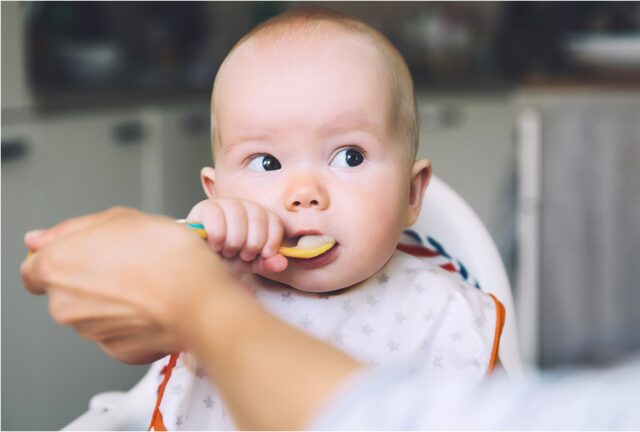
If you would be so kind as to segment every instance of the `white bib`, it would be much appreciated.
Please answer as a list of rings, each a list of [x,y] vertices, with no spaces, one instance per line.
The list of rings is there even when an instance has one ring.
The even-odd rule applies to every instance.
[[[371,278],[345,291],[334,294],[314,294],[283,287],[266,287],[250,275],[244,281],[253,286],[256,298],[276,316],[313,335],[332,344],[365,363],[373,366],[412,359],[433,372],[452,374],[473,381],[480,381],[491,369],[496,360],[499,336],[504,320],[504,308],[495,298],[464,282],[457,276],[425,260],[396,251],[388,263]],[[236,429],[217,391],[193,356],[181,352],[173,369],[166,371],[171,374],[166,384],[159,407],[163,424],[170,430],[232,430]]]

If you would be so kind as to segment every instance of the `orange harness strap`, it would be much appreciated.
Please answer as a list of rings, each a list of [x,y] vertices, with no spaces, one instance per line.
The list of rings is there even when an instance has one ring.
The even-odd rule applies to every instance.
[[[163,381],[158,389],[158,394],[156,403],[151,420],[148,430],[153,431],[167,431],[167,429],[163,422],[162,414],[159,408],[164,394],[165,389],[168,383],[172,373],[172,371],[176,364],[177,359],[179,354],[175,353],[170,356],[169,364],[165,367],[164,372],[165,375]]]

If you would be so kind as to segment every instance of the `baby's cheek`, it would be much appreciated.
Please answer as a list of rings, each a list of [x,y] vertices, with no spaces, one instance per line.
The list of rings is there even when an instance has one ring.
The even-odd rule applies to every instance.
[[[360,252],[356,258],[365,272],[370,276],[381,268],[386,262],[394,251],[397,243],[397,236],[389,232],[379,232],[368,237],[367,239],[360,249]]]

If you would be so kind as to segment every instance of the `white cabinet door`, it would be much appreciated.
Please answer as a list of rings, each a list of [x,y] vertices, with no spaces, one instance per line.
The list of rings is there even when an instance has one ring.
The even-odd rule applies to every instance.
[[[59,428],[87,409],[89,398],[99,391],[129,388],[147,369],[122,365],[104,355],[95,345],[80,338],[70,330],[53,323],[48,314],[47,299],[29,296],[22,286],[18,267],[26,253],[22,239],[27,230],[50,226],[65,218],[99,210],[115,205],[139,207],[141,203],[141,166],[145,148],[152,145],[144,122],[137,114],[107,115],[103,113],[72,118],[49,118],[36,124],[2,125],[2,396],[3,408],[2,429],[21,429],[50,430]]]
[[[504,94],[498,93],[472,97],[419,94],[418,103],[421,128],[420,145],[417,156],[427,158],[432,162],[433,173],[447,182],[468,202],[488,228],[499,248],[507,269],[511,271],[511,257],[513,246],[513,214],[515,206],[515,184],[513,130],[514,114],[510,99]]]

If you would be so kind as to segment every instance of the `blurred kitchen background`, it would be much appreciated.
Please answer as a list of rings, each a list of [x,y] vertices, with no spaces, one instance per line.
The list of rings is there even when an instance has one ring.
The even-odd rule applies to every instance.
[[[478,213],[497,243],[509,273],[517,305],[523,358],[533,367],[554,368],[570,364],[603,365],[640,348],[640,46],[640,2],[518,2],[510,3],[330,2],[323,5],[359,17],[384,33],[405,54],[417,86],[421,127],[420,155],[431,158],[435,173],[456,189]],[[122,204],[179,218],[204,196],[199,183],[199,169],[210,163],[209,132],[209,95],[215,71],[231,46],[256,23],[294,6],[299,2],[164,3],[2,2],[2,430],[59,429],[84,411],[91,396],[99,391],[128,389],[147,369],[118,364],[68,329],[55,325],[48,316],[46,298],[34,298],[23,291],[18,268],[26,252],[21,239],[26,230],[51,225],[65,218]]]

